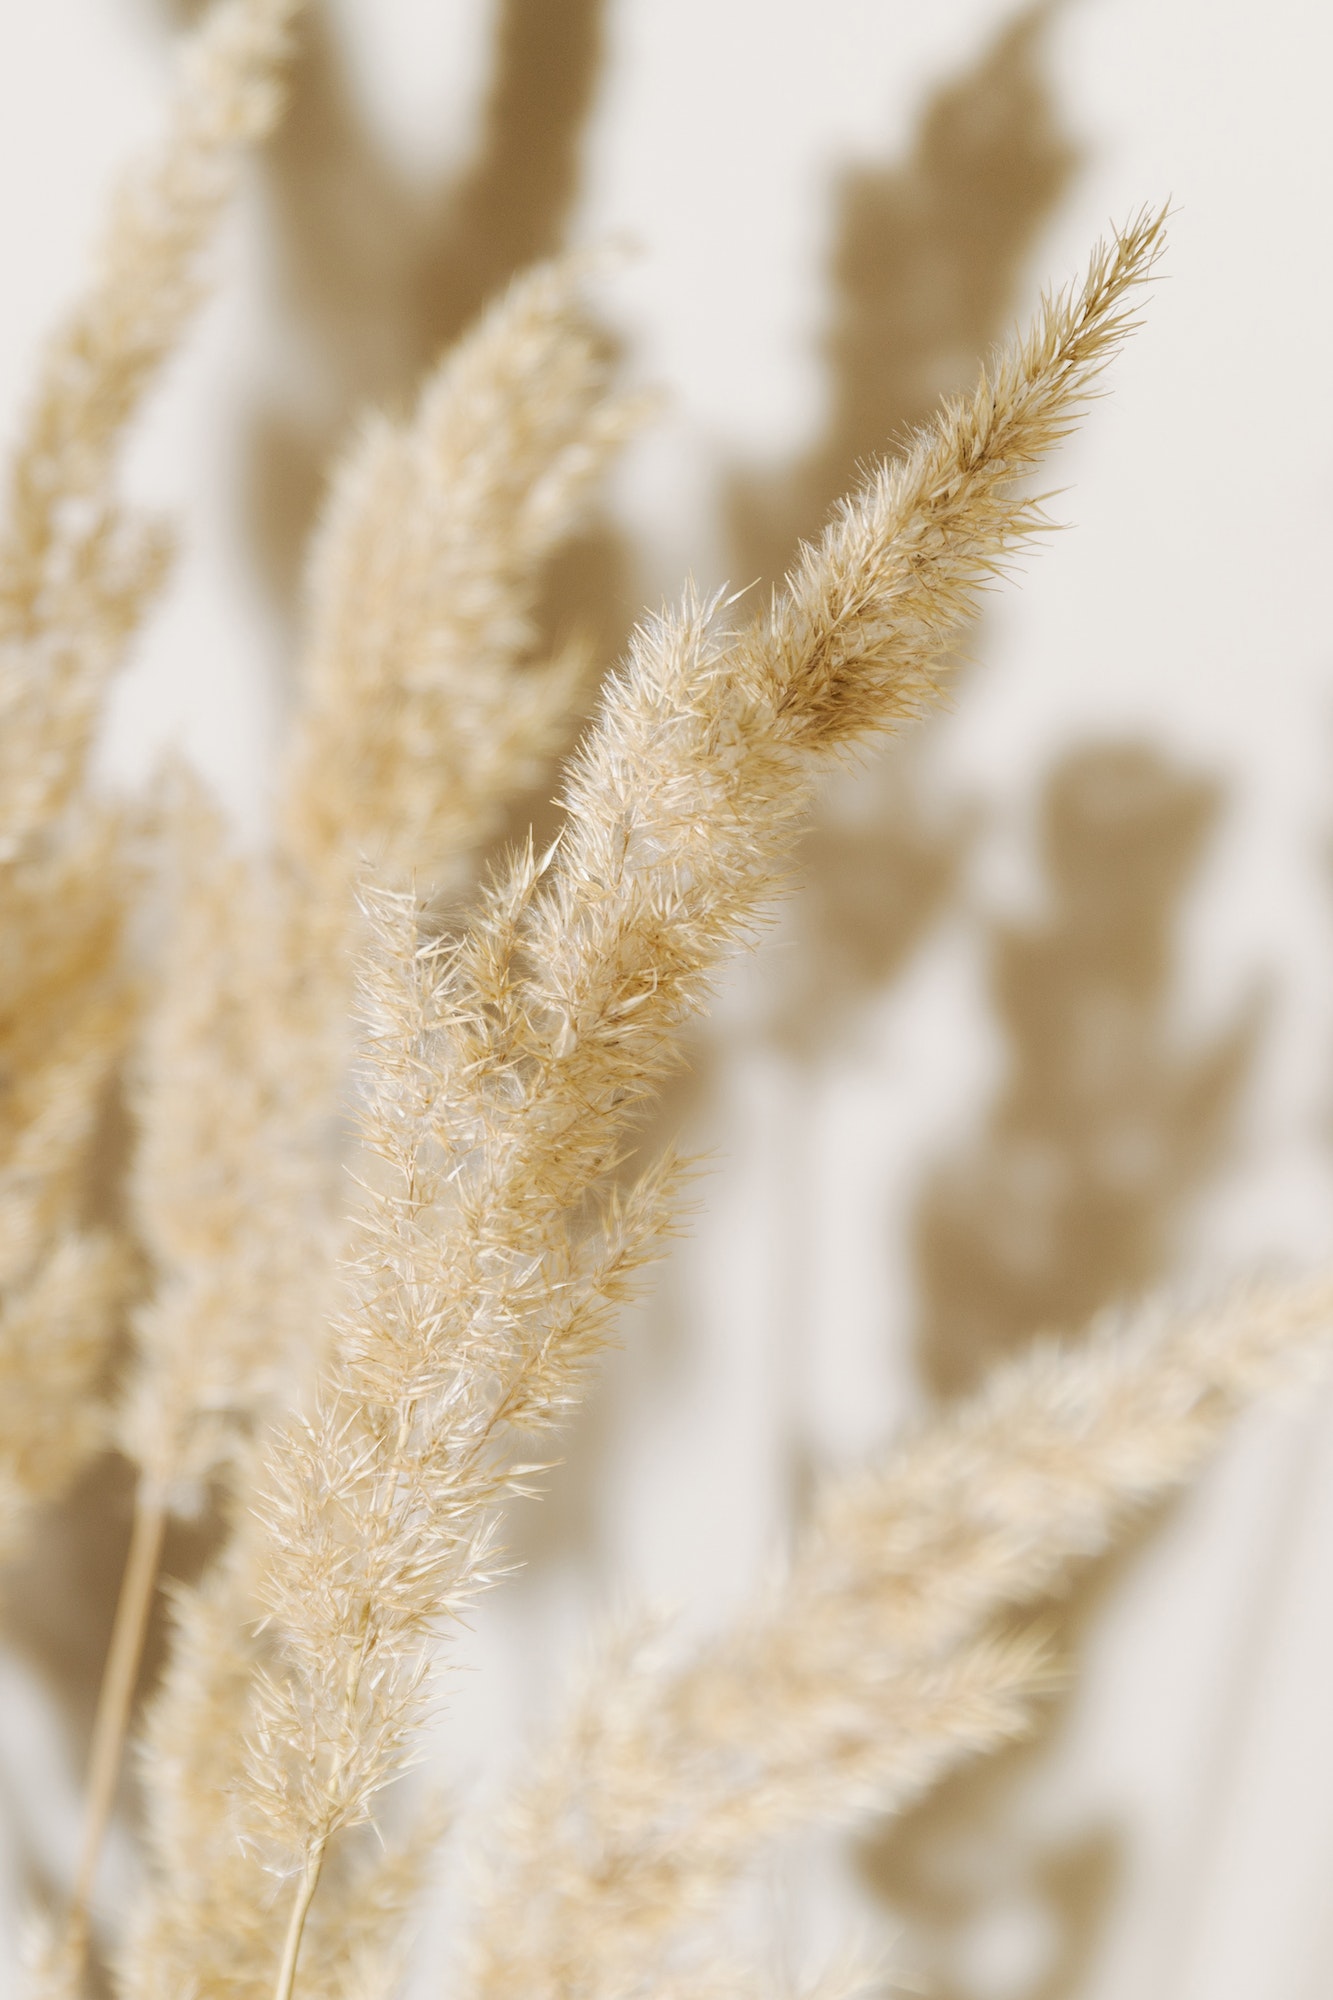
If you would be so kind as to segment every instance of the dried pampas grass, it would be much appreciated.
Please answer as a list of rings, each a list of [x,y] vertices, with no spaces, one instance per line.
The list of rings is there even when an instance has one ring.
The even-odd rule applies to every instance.
[[[1333,1281],[1251,1290],[1193,1313],[1159,1306],[1104,1321],[1067,1349],[1044,1343],[998,1371],[973,1401],[936,1419],[883,1463],[825,1482],[788,1573],[729,1631],[685,1666],[662,1660],[663,1642],[614,1647],[490,1838],[491,1866],[477,1893],[483,1915],[471,1944],[469,1992],[489,2000],[505,1993],[610,1995],[635,1990],[684,1949],[755,1854],[784,1833],[897,1813],[961,1759],[1026,1733],[1052,1672],[1040,1640],[996,1634],[1000,1616],[1062,1586],[1075,1566],[1102,1552],[1125,1521],[1194,1475],[1240,1408],[1266,1389],[1303,1384],[1326,1366],[1333,1335]],[[586,1969],[588,1938],[597,1938],[596,1970]]]
[[[239,158],[271,127],[280,106],[280,70],[298,0],[226,0],[184,49],[174,113],[158,156],[124,185],[113,206],[92,285],[46,348],[39,380],[11,457],[0,549],[0,922],[6,942],[0,973],[0,1066],[15,1081],[0,1101],[0,1288],[0,1370],[7,1388],[0,1424],[0,1473],[11,1521],[20,1500],[53,1498],[110,1429],[100,1406],[110,1337],[126,1291],[127,1259],[103,1234],[80,1227],[87,1156],[111,1073],[123,1050],[135,997],[121,939],[133,871],[119,818],[89,790],[88,756],[107,688],[162,579],[169,544],[156,524],[136,520],[117,492],[117,461],[127,428],[186,330],[203,290],[205,254],[236,183]],[[33,1428],[26,1414],[44,1400],[49,1414]]]
[[[528,272],[431,373],[408,416],[366,418],[335,470],[309,570],[306,653],[270,848],[244,855],[198,784],[178,774],[130,857],[117,815],[90,792],[87,752],[106,687],[162,571],[162,538],[127,521],[114,484],[120,435],[190,317],[205,246],[248,146],[272,123],[296,0],[223,0],[192,38],[175,120],[158,162],[120,200],[98,286],[56,342],[16,460],[0,561],[0,916],[13,949],[0,991],[0,1046],[16,1080],[0,1105],[1,1529],[112,1440],[138,1477],[136,1522],[92,1748],[87,1826],[68,1913],[34,1948],[33,1991],[75,1994],[84,1976],[92,1895],[169,1515],[218,1501],[230,1533],[211,1570],[175,1598],[171,1652],[141,1731],[143,1875],[109,1954],[123,2000],[389,1993],[443,1818],[434,1804],[404,1832],[382,1824],[381,1793],[417,1758],[450,1638],[498,1567],[501,1509],[540,1482],[531,1455],[578,1405],[622,1305],[681,1218],[682,1164],[635,1158],[636,1131],[728,951],[766,919],[820,778],[843,753],[929,709],[983,591],[1048,525],[1027,484],[1094,395],[1162,248],[1163,216],[1145,212],[1094,253],[1083,282],[1044,300],[1032,327],[845,501],[758,616],[694,597],[640,626],[563,778],[561,832],[545,854],[520,845],[454,914],[505,812],[566,746],[590,680],[584,647],[543,652],[535,612],[548,558],[579,526],[640,405],[615,390],[578,258]],[[1002,1616],[1055,1588],[1138,1508],[1188,1477],[1244,1402],[1324,1354],[1333,1296],[1324,1278],[1183,1315],[1150,1311],[1022,1359],[883,1463],[828,1484],[785,1578],[691,1660],[635,1633],[615,1647],[488,1837],[458,1990],[473,1995],[611,1996],[767,1990],[762,1973],[723,1958],[714,1928],[732,1889],[765,1846],[804,1827],[899,1811],[955,1762],[1026,1732],[1053,1672],[1041,1644]],[[127,1046],[135,1141],[129,1227],[119,1236],[82,1220],[79,1191],[102,1095]],[[123,938],[131,908],[158,945],[146,977],[128,977]],[[132,1347],[108,1401],[108,1339],[133,1289]],[[865,1976],[849,1962],[817,1990],[852,1993]]]

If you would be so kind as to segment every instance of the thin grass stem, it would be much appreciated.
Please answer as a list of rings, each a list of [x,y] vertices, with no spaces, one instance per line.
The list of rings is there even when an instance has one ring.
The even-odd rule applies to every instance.
[[[278,1975],[272,2000],[292,2000],[302,1940],[308,1914],[319,1882],[326,1843],[320,1842],[311,1850],[304,1867],[290,1916]]]
[[[133,1525],[96,1712],[89,1763],[83,1835],[67,1923],[68,1950],[81,1962],[87,1945],[92,1890],[117,1791],[128,1727],[158,1575],[166,1522],[166,1505],[159,1489],[139,1483]]]

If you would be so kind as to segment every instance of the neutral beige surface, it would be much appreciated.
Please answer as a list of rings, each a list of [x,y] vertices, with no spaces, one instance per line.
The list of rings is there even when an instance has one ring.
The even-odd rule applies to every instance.
[[[988,1352],[1145,1283],[1327,1255],[1332,1234],[1333,896],[1328,877],[1333,423],[1326,394],[1329,18],[1308,5],[1112,0],[1054,9],[1044,32],[997,48],[1014,11],[969,0],[911,9],[895,0],[614,0],[571,208],[578,236],[628,235],[639,252],[608,284],[634,373],[665,385],[668,409],[618,482],[632,599],[771,573],[855,460],[952,382],[1047,277],[1071,273],[1105,220],[1170,193],[1180,210],[1145,329],[1059,473],[1067,533],[995,601],[952,716],[912,754],[840,789],[810,850],[811,884],[762,953],[732,979],[669,1118],[716,1152],[698,1228],[637,1314],[545,1508],[520,1529],[529,1569],[486,1608],[441,1753],[473,1775],[549,1704],[597,1606],[649,1595],[703,1624],[724,1613],[778,1545],[811,1468],[872,1449],[933,1385],[950,1389]],[[948,2000],[1313,2000],[1333,1976],[1327,1883],[1333,1864],[1333,1425],[1328,1405],[1259,1419],[1204,1488],[1103,1578],[1075,1615],[1080,1675],[1047,1746],[965,1782],[847,1867],[810,1861],[813,1934],[868,1924]],[[432,193],[481,141],[490,10],[455,0],[337,0],[336,15],[362,75],[345,104],[307,75],[290,131],[227,244],[223,293],[140,443],[136,480],[186,524],[180,576],[116,707],[108,767],[141,772],[157,744],[179,735],[252,828],[262,825],[265,758],[277,734],[306,461],[364,393],[398,394],[468,298],[467,246],[432,245]],[[44,325],[76,279],[106,174],[150,130],[161,87],[164,12],[145,0],[52,0],[0,17],[0,221],[7,273],[0,378],[8,404]],[[11,1851],[58,1872],[74,1809],[48,1670],[81,1724],[88,1672],[64,1610],[34,1611],[29,1577],[0,1674],[0,1787]],[[56,1540],[65,1592],[104,1590],[74,1522]],[[837,334],[844,302],[885,286],[876,329]],[[519,173],[500,204],[499,240],[542,201]],[[772,1884],[756,1900],[797,1952],[804,1927]]]

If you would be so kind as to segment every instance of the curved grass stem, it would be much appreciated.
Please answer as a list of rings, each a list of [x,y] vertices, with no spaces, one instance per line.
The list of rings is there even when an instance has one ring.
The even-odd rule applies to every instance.
[[[167,1515],[161,1495],[141,1482],[137,1493],[133,1525],[95,1717],[89,1761],[83,1833],[67,1922],[67,1948],[80,1964],[86,1952],[92,1893],[100,1856],[113,1809],[146,1633],[156,1588]]]
[[[272,2000],[292,2000],[299,1956],[306,1921],[320,1877],[325,1848],[322,1842],[310,1852],[303,1870],[289,1920],[280,1967]]]

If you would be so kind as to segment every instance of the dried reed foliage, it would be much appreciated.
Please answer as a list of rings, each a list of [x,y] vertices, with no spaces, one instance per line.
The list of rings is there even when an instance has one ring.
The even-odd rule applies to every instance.
[[[136,518],[118,495],[117,462],[125,430],[186,329],[204,287],[203,261],[246,149],[270,127],[279,106],[278,73],[296,0],[225,0],[188,41],[168,132],[155,158],[123,187],[111,211],[93,284],[44,351],[39,381],[10,464],[7,512],[0,540],[0,924],[7,942],[0,978],[0,1167],[0,1364],[6,1388],[0,1425],[0,1515],[13,1522],[23,1501],[53,1495],[108,1432],[97,1391],[129,1266],[124,1250],[83,1218],[85,1160],[133,1007],[120,941],[129,870],[119,818],[89,790],[87,755],[105,691],[160,582],[168,548],[160,527]]]
[[[633,402],[610,395],[602,345],[582,302],[586,269],[575,260],[541,267],[516,283],[429,379],[409,420],[372,419],[338,468],[311,569],[309,655],[281,797],[276,851],[263,860],[231,854],[216,815],[185,786],[170,820],[179,861],[167,961],[143,1039],[136,1209],[158,1284],[137,1320],[138,1355],[121,1414],[120,1439],[141,1470],[140,1520],[191,1501],[207,1481],[232,1473],[257,1414],[288,1405],[318,1364],[337,1239],[358,870],[370,850],[387,879],[416,879],[428,893],[454,893],[507,802],[532,783],[566,732],[588,665],[577,645],[550,661],[537,660],[533,608],[548,554],[580,524],[600,473],[637,413]],[[175,1874],[211,1855],[192,1880],[213,1905],[229,1864],[191,1814],[198,1772],[178,1761],[152,1824],[172,1830],[151,1848]],[[237,1682],[211,1640],[194,1721],[178,1722],[169,1686],[153,1740],[187,1736]],[[141,1960],[167,1947],[151,1902],[132,1947]],[[206,1592],[193,1610],[213,1632],[213,1601]],[[242,1925],[228,1948],[244,1950]]]
[[[134,1261],[122,1242],[86,1221],[86,1162],[111,1074],[123,1050],[136,1000],[122,937],[134,872],[123,816],[92,792],[88,754],[106,689],[166,567],[167,541],[159,526],[137,520],[118,493],[117,460],[126,429],[185,332],[204,289],[204,257],[234,189],[245,151],[269,129],[279,109],[281,68],[298,0],[224,0],[187,41],[168,131],[154,159],[124,186],[113,207],[94,284],[46,350],[36,394],[11,467],[9,509],[0,549],[0,915],[8,946],[0,995],[0,1053],[13,1077],[1,1111],[5,1182],[0,1201],[3,1367],[9,1392],[1,1421],[5,1525],[13,1524],[17,1499],[49,1498],[112,1433],[102,1399],[108,1347]],[[81,1953],[84,1902],[115,1780],[120,1730],[133,1685],[142,1618],[133,1605],[118,1622],[99,1713],[91,1768],[89,1822],[69,1933],[44,1976],[71,1981]],[[136,1527],[134,1574],[146,1604],[162,1528],[153,1510]]]
[[[252,857],[234,852],[221,817],[195,785],[181,777],[162,821],[168,852],[160,865],[159,892],[165,939],[158,982],[147,1010],[134,1079],[139,1138],[132,1185],[136,1226],[151,1262],[154,1285],[135,1316],[135,1360],[123,1392],[118,1438],[152,1494],[167,1507],[197,1507],[203,1484],[229,1466],[255,1410],[286,1388],[304,1328],[303,1291],[320,1283],[320,1257],[333,1247],[326,1202],[333,1173],[325,1135],[295,1121],[289,1088],[292,1038],[286,1010],[286,961],[273,947],[282,937],[272,874]],[[301,1080],[316,1066],[308,1060],[298,1065]]]
[[[381,1168],[359,1222],[332,1366],[311,1421],[291,1425],[269,1455],[255,1575],[268,1633],[246,1769],[229,1807],[275,1869],[297,1879],[278,1990],[289,1991],[307,1912],[333,1835],[370,1818],[375,1793],[403,1762],[427,1699],[437,1634],[485,1579],[495,1505],[524,1474],[507,1456],[507,1435],[549,1426],[575,1401],[610,1312],[670,1214],[671,1164],[648,1174],[625,1201],[606,1191],[634,1109],[653,1091],[725,945],[752,926],[781,880],[819,756],[915,712],[934,691],[935,668],[971,611],[977,589],[1042,520],[1014,484],[1065,432],[1127,324],[1126,301],[1157,255],[1161,218],[1142,218],[1094,260],[1081,290],[1046,301],[1035,331],[842,512],[767,616],[733,638],[719,630],[714,609],[693,605],[642,629],[570,774],[564,835],[544,864],[522,853],[489,889],[477,917],[447,946],[422,947],[410,907],[379,898],[380,957],[368,985],[370,1082],[364,1137]]]
[[[167,972],[146,1039],[138,1209],[162,1276],[140,1323],[140,1357],[122,1433],[153,1492],[183,1496],[230,1463],[256,1413],[289,1394],[318,1353],[335,1230],[356,915],[353,882],[370,849],[387,879],[412,877],[434,895],[454,893],[506,803],[533,782],[567,728],[588,669],[577,644],[548,662],[535,658],[534,602],[548,554],[579,525],[605,463],[639,413],[638,402],[610,394],[601,343],[582,303],[586,259],[542,266],[519,281],[429,378],[410,421],[369,423],[337,473],[311,571],[311,653],[272,864],[229,858],[211,815],[187,799],[177,819],[186,871]],[[212,1741],[236,1680],[217,1668],[215,1598],[220,1590],[243,1619],[244,1587],[215,1580],[183,1614],[182,1647],[197,1661],[200,1680],[168,1683],[152,1741]],[[222,1805],[222,1794],[177,1759],[149,1842],[165,1870],[189,1876],[211,1907],[227,1866],[207,1804],[198,1823],[190,1795]],[[176,1934],[152,1903],[135,1936],[140,1961]],[[191,1648],[192,1619],[209,1635]]]
[[[580,300],[592,260],[573,257],[537,267],[513,284],[426,380],[410,423],[370,420],[336,472],[311,564],[309,656],[286,814],[286,845],[312,879],[335,873],[337,905],[351,907],[351,882],[369,857],[382,878],[431,898],[460,888],[460,867],[495,830],[504,804],[542,778],[549,757],[567,748],[569,721],[588,685],[588,664],[577,644],[546,664],[537,662],[536,597],[548,557],[578,529],[609,458],[642,412],[640,400],[609,394],[605,349]]]
[[[499,871],[457,934],[443,939],[419,893],[453,893],[469,857],[566,727],[582,664],[567,655],[539,667],[531,618],[541,563],[569,529],[630,411],[609,398],[572,266],[523,280],[429,383],[402,425],[377,420],[362,435],[336,480],[312,575],[310,656],[272,854],[233,856],[209,806],[184,783],[165,818],[175,859],[171,940],[143,1040],[136,1214],[158,1269],[119,1433],[142,1471],[159,1535],[162,1510],[225,1469],[236,1532],[216,1568],[180,1595],[175,1644],[142,1758],[150,1879],[131,1916],[118,1981],[125,1996],[387,1993],[434,1833],[426,1826],[380,1852],[338,1837],[374,1821],[380,1789],[408,1764],[430,1700],[442,1636],[493,1569],[500,1503],[531,1480],[517,1440],[555,1426],[578,1400],[611,1317],[678,1213],[679,1170],[671,1158],[619,1185],[635,1116],[675,1060],[723,952],[758,922],[782,883],[814,781],[834,756],[932,700],[979,591],[1045,523],[1021,481],[1067,432],[1130,323],[1129,301],[1153,266],[1162,218],[1145,216],[1096,254],[1083,287],[1045,301],[1033,330],[842,507],[768,612],[731,631],[722,605],[692,601],[640,629],[564,787],[567,820],[542,861],[528,846]],[[1328,1285],[1100,1338],[1081,1353],[1038,1356],[904,1454],[827,1494],[788,1579],[732,1632],[683,1669],[629,1649],[613,1661],[510,1815],[507,1850],[484,1892],[464,1989],[548,1994],[748,1990],[757,1981],[680,1948],[755,1850],[785,1829],[902,1802],[956,1758],[1025,1728],[1049,1671],[1032,1642],[990,1628],[1003,1606],[1048,1588],[1140,1504],[1193,1467],[1230,1409],[1326,1338]],[[154,543],[129,537],[110,480],[113,441],[153,366],[180,333],[202,230],[224,196],[236,148],[262,128],[293,2],[230,0],[203,30],[167,170],[125,208],[119,279],[140,329],[118,351],[94,311],[59,352],[35,445],[20,460],[12,600],[43,659],[11,679],[34,753],[11,802],[19,861],[64,864],[65,920],[84,895],[111,913],[104,958],[116,956],[117,904],[97,893],[83,770],[98,694],[159,567]],[[381,874],[362,899],[372,946],[363,978],[363,1192],[330,1336],[322,1323],[337,1225],[350,966],[360,923],[351,896],[368,854]],[[109,1283],[96,1239],[58,1239],[41,1269],[46,1324],[83,1325],[87,1298]],[[36,1086],[20,1122],[43,1172],[65,1096]],[[78,1984],[80,1929],[37,1955],[46,1991]],[[255,1442],[255,1417],[292,1397],[323,1355],[310,1412]],[[102,994],[96,933],[88,973],[60,958],[52,988]],[[101,401],[81,408],[87,356],[110,370]],[[110,1709],[128,1697],[133,1658],[113,1652]],[[131,1574],[151,1586],[157,1543],[140,1534]],[[19,1176],[13,1200],[33,1199],[42,1171]]]
[[[890,1610],[874,1604],[878,1577],[840,1550],[843,1591],[829,1589],[820,1608],[833,1614],[822,1632],[802,1629],[796,1592],[784,1593],[692,1669],[673,1674],[662,1667],[662,1643],[623,1642],[608,1649],[558,1736],[491,1838],[497,1865],[476,1884],[477,1917],[457,1988],[466,1995],[600,1996],[657,1993],[659,1980],[687,1981],[719,1952],[719,1914],[742,1872],[785,1836],[902,1811],[961,1761],[1026,1736],[1055,1678],[1044,1644],[1033,1636],[985,1637],[924,1659],[902,1656]]]
[[[1042,1345],[995,1373],[973,1401],[941,1415],[882,1464],[828,1482],[788,1573],[728,1632],[684,1667],[663,1658],[664,1644],[610,1648],[574,1710],[489,1839],[493,1858],[463,1992],[482,2000],[509,1993],[598,1996],[647,1990],[758,1852],[786,1831],[895,1812],[961,1757],[1024,1732],[1045,1677],[1039,1648],[993,1636],[996,1617],[1062,1586],[1075,1566],[1102,1552],[1127,1519],[1192,1477],[1240,1408],[1270,1388],[1301,1382],[1326,1363],[1333,1327],[1333,1280],[1323,1276],[1298,1285],[1250,1290],[1189,1314],[1162,1306],[1102,1320],[1079,1346]]]
[[[32,841],[47,842],[83,786],[88,748],[104,689],[162,571],[161,531],[135,518],[116,494],[117,462],[127,426],[187,329],[204,291],[203,257],[234,189],[243,152],[271,127],[280,105],[280,70],[298,0],[222,0],[186,45],[168,133],[157,155],[120,190],[108,222],[94,285],[44,351],[39,382],[10,466],[8,516],[0,551],[0,591],[5,643],[3,760],[0,770],[5,857]]]
[[[600,343],[582,302],[584,271],[575,260],[542,267],[520,280],[429,378],[410,421],[370,421],[337,470],[311,570],[309,652],[281,796],[277,852],[263,861],[231,855],[218,818],[187,790],[172,818],[179,858],[168,967],[144,1037],[137,1217],[160,1280],[138,1326],[140,1361],[120,1428],[124,1444],[157,1491],[186,1500],[222,1468],[253,1418],[309,1359],[332,1261],[342,1155],[358,870],[372,854],[387,880],[414,881],[426,895],[455,893],[506,804],[533,784],[565,736],[588,666],[577,644],[550,662],[535,659],[534,603],[548,554],[580,525],[596,483],[637,408],[609,392]]]

